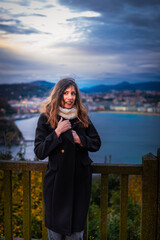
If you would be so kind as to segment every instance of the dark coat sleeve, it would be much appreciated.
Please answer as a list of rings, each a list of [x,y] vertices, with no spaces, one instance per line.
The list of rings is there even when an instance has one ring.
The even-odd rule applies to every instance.
[[[37,157],[42,160],[46,158],[51,152],[52,151],[56,148],[59,143],[61,143],[61,137],[58,138],[54,130],[50,133],[48,132],[47,123],[47,117],[42,113],[39,118],[37,125],[35,136],[34,149],[34,151]]]
[[[89,124],[87,128],[86,129],[85,134],[81,135],[79,135],[82,145],[81,149],[82,148],[85,149],[91,152],[95,152],[98,151],[101,145],[101,141],[97,131],[91,121],[92,120],[89,120]]]

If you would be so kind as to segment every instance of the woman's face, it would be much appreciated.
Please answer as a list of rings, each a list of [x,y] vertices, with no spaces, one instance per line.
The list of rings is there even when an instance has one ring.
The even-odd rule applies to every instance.
[[[61,107],[69,109],[72,108],[75,103],[76,97],[76,91],[74,86],[68,86],[70,87],[66,88],[63,94],[63,98],[61,102]]]

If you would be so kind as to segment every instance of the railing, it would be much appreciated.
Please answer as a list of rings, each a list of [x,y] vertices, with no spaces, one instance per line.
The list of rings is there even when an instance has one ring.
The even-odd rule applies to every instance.
[[[93,164],[93,173],[101,174],[101,215],[100,238],[102,240],[107,240],[107,220],[108,186],[108,174],[118,174],[121,176],[120,189],[121,193],[120,202],[120,233],[119,240],[127,240],[127,212],[128,190],[128,175],[142,175],[142,210],[141,233],[141,240],[160,240],[160,149],[158,149],[157,157],[150,153],[142,157],[142,164],[130,165],[104,164]],[[12,171],[23,171],[23,199],[24,203],[23,208],[23,239],[27,240],[31,240],[31,171],[42,171],[42,185],[47,164],[46,162],[34,162],[0,161],[0,169],[4,170],[4,215],[5,237],[6,240],[14,239],[12,237]],[[47,240],[47,230],[44,223],[44,217],[42,221],[42,240]],[[84,239],[88,240],[87,232],[85,230]],[[44,216],[44,204],[43,202],[42,212],[43,216]],[[43,201],[43,195],[41,200]]]

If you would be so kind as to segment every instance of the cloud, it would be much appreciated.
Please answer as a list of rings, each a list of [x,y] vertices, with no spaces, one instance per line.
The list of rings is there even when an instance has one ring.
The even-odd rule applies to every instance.
[[[67,42],[63,42],[59,43],[60,46],[64,46],[77,48],[85,52],[89,52],[95,54],[115,54],[120,53],[127,52],[131,53],[137,50],[141,50],[154,51],[156,52],[160,50],[160,41],[159,43],[160,35],[160,31],[156,31],[157,29],[146,27],[146,24],[149,25],[152,23],[144,23],[142,19],[141,20],[134,18],[130,18],[130,22],[128,24],[127,19],[123,20],[125,22],[120,22],[117,24],[113,23],[107,24],[109,23],[103,23],[97,18],[85,19],[87,18],[76,18],[68,20],[69,23],[74,24],[75,28],[75,32],[79,32],[83,33],[84,37],[78,41],[73,43]],[[141,27],[136,25],[141,21]],[[159,19],[155,19],[155,23],[156,21]]]
[[[150,73],[121,73],[121,74],[113,72],[107,73],[108,72],[101,74],[97,75],[95,79],[99,79],[103,84],[115,84],[123,81],[127,81],[131,83],[151,81],[159,81],[160,77],[160,74]],[[97,85],[97,83],[95,80],[95,85]],[[92,79],[89,80],[92,82]]]
[[[0,14],[1,16],[10,14],[10,11],[9,10],[2,7],[0,7]]]
[[[0,30],[2,33],[3,34],[28,34],[26,35],[35,34],[41,34],[46,33],[44,34],[48,34],[50,33],[40,31],[32,27],[28,27],[21,23],[23,22],[17,19],[18,18],[0,18]],[[26,17],[31,16],[46,17],[45,15],[39,14],[17,14],[17,16],[15,17],[20,17],[24,16]],[[13,13],[11,16],[14,17]]]
[[[67,7],[75,11],[85,11],[89,10],[101,12],[113,12],[115,13],[120,11],[120,13],[125,6],[129,6],[139,8],[143,8],[156,6],[156,7],[160,5],[160,4],[159,0],[140,0],[142,1],[136,0],[120,0],[122,1],[116,0],[111,0],[113,1],[107,0],[98,0],[100,1],[92,0],[86,0],[88,1],[82,0],[75,0],[77,1],[71,0],[58,0],[58,3]]]
[[[44,9],[54,8],[56,6],[52,4],[47,4],[49,5],[44,5],[43,8]]]
[[[36,29],[31,27],[27,27],[22,24],[20,20],[12,18],[8,19],[6,19],[0,18],[0,31],[5,32],[5,34],[9,33],[14,34],[40,34],[41,32]],[[6,24],[7,23],[9,24]]]
[[[12,17],[17,17],[15,18],[20,17],[28,17],[32,16],[39,17],[48,17],[46,15],[42,14],[34,13],[30,14],[24,13],[20,13],[18,14],[11,14]]]
[[[45,60],[41,59],[31,56],[26,57],[25,55],[16,53],[10,49],[0,47],[0,69],[2,72],[10,70],[14,71],[18,71],[17,70],[22,73],[22,72],[35,70],[41,71],[48,69],[46,70],[52,69],[54,68],[54,64],[46,62]],[[56,64],[55,65],[56,67]]]
[[[127,77],[132,81],[158,80],[160,76],[160,28],[159,23],[160,9],[157,1],[146,1],[142,1],[139,5],[138,2],[132,5],[132,1],[115,1],[117,0],[109,1],[96,1],[92,0],[84,1],[83,0],[69,1],[60,0],[59,3],[69,7],[73,12],[93,11],[100,13],[99,17],[75,17],[66,19],[68,23],[75,27],[75,32],[83,33],[81,39],[76,42],[62,42],[56,45],[59,47],[63,47],[68,48],[68,51],[73,52],[79,56],[83,55],[90,58],[91,56],[97,63],[97,79],[99,79],[100,71],[104,76],[107,69],[106,75],[110,78],[104,78],[104,81],[110,79],[118,80],[125,78],[127,81]]]
[[[115,0],[111,0],[113,1],[107,0],[106,1],[102,0],[97,1],[95,0],[87,0],[89,1],[82,0],[78,0],[74,1],[70,0],[59,0],[58,2],[63,5],[67,7],[73,11],[78,11],[76,12],[83,11],[94,11],[100,13],[100,17],[96,18],[93,19],[93,23],[94,25],[95,21],[105,23],[108,25],[110,24],[115,25],[126,25],[132,24],[132,26],[137,28],[146,27],[159,28],[160,5],[160,1],[158,0],[150,0],[146,1],[144,0],[140,1],[136,0],[121,0],[123,1]],[[86,18],[87,21],[90,20]]]
[[[31,2],[34,2],[31,0],[15,0],[13,1],[9,0],[1,0],[2,3],[14,4],[26,7],[31,5]],[[46,0],[34,0],[35,2],[39,2],[44,3],[48,1]]]
[[[0,48],[0,69],[2,72],[6,72],[7,70],[11,70],[16,72],[18,70],[22,69],[22,71],[23,71],[27,69],[33,69],[33,61],[32,63],[31,59],[27,59],[26,57],[16,53],[8,49],[4,48]]]
[[[35,56],[26,56],[22,54],[19,54],[14,51],[10,49],[0,47],[0,83],[23,82],[31,81],[39,79],[54,80],[59,74],[59,73],[63,74],[62,73],[63,68],[65,68],[65,65],[60,64],[55,61],[53,62],[47,61]]]
[[[48,9],[48,10],[56,7],[55,5],[51,4],[47,4],[47,5],[42,6],[44,7],[38,7],[34,8],[35,11],[39,10],[37,11],[41,10],[39,11],[43,10],[41,11]]]
[[[10,77],[12,75],[14,79],[22,78],[24,72],[24,78],[37,77],[46,75],[46,79],[58,73],[58,71],[63,75],[69,72],[91,79],[99,79],[100,76],[104,75],[104,79],[117,79],[129,76],[132,81],[132,74],[137,80],[149,76],[154,80],[154,74],[159,77],[160,55],[160,28],[159,24],[160,18],[160,5],[159,0],[144,0],[140,1],[136,0],[104,0],[74,0],[57,0],[54,6],[51,1],[35,0],[14,0],[15,5],[10,1],[5,0],[10,4],[6,9],[0,8],[0,27],[2,37],[6,40],[6,44],[10,45],[10,40],[14,39],[13,43],[20,43],[21,50],[25,49],[24,53],[37,55],[37,61],[31,58],[21,57],[5,50],[2,56],[6,55],[6,60],[1,59],[4,64],[1,70],[4,75],[3,67],[10,69],[10,72],[6,70],[6,75]],[[40,58],[46,59],[46,63],[39,60]],[[49,37],[44,31],[50,33]],[[40,69],[38,76],[38,68]],[[15,44],[15,51],[17,46]]]
[[[30,4],[30,0],[22,0],[18,1],[18,0],[17,1],[5,0],[1,0],[1,3],[16,4],[17,4],[21,6],[29,6]]]
[[[26,17],[26,19],[30,17],[39,17],[40,19],[45,18],[47,18],[47,15],[39,13],[30,13],[29,11],[17,13],[13,13],[15,12],[10,8],[10,10],[7,10],[3,8],[0,8],[0,15],[4,17],[0,17],[0,31],[2,32],[2,36],[4,34],[22,34],[26,35],[35,34],[48,34],[50,33],[40,31],[37,29],[33,27],[27,26],[25,22],[21,20],[18,19],[22,17]],[[34,23],[34,20],[33,21]]]
[[[26,12],[16,13],[17,14],[10,12],[12,11],[7,10],[3,8],[0,8],[0,12],[1,16],[5,16],[6,19],[6,16],[13,18],[14,18],[15,22],[17,19],[17,18],[22,17],[28,17],[32,16],[39,17],[46,17],[48,16],[43,14],[37,13],[24,13]],[[6,20],[7,22],[7,19]]]
[[[147,29],[151,30],[151,28],[157,30],[155,29],[160,29],[159,20],[160,22],[160,14],[159,16],[160,11],[155,13],[150,10],[150,12],[146,13],[140,12],[128,13],[124,16],[123,21],[124,24],[131,24],[137,28],[149,28]]]
[[[83,33],[83,38],[77,43],[73,43],[73,47],[80,49],[85,52],[97,55],[102,54],[114,54],[125,53],[132,54],[140,50],[144,53],[144,51],[151,51],[155,52],[160,51],[160,27],[159,23],[160,19],[160,2],[156,0],[152,0],[146,1],[145,0],[139,1],[124,0],[120,1],[116,0],[111,1],[107,0],[106,1],[102,0],[99,1],[91,0],[86,1],[82,0],[70,1],[72,0],[59,0],[58,2],[63,5],[70,8],[73,11],[93,11],[101,13],[98,17],[79,17],[67,19],[67,22],[75,27],[75,32],[79,32]],[[69,42],[67,45],[71,45]]]
[[[9,19],[0,18],[0,22],[2,23],[7,22],[13,22],[17,24],[20,24],[21,21],[20,20],[11,18]]]
[[[112,55],[108,56],[108,61],[111,65],[113,69],[109,68],[105,55],[101,63],[102,58],[97,57],[95,62],[93,57],[87,58],[82,54],[82,55],[75,56],[75,60],[71,59],[75,62],[71,63],[66,61],[71,57],[63,54],[62,58],[64,58],[67,65],[58,60],[59,61],[46,62],[45,60],[41,60],[41,58],[34,59],[33,57],[27,57],[14,52],[8,49],[0,48],[0,75],[1,83],[10,82],[25,82],[40,79],[50,80],[54,81],[64,76],[70,76],[74,74],[78,75],[78,83],[82,84],[91,82],[92,85],[97,83],[97,79],[101,83],[111,84],[120,82],[125,80],[130,82],[158,80],[160,76],[160,70],[157,72],[157,66],[159,57],[158,52],[156,57],[149,53],[143,56],[140,52],[134,55],[122,54],[116,55],[114,59]],[[96,68],[101,68],[101,64],[105,67],[102,66],[102,71],[97,72]],[[77,59],[79,59],[81,63],[76,63]],[[70,51],[70,55],[72,55],[74,51]],[[151,61],[152,59],[152,65],[149,65]],[[74,67],[70,68],[72,64]],[[92,71],[88,70],[92,68]],[[93,62],[90,61],[91,58]],[[78,72],[78,68],[80,69]]]
[[[115,13],[121,11],[123,7],[123,1],[115,0],[109,1],[111,0],[106,1],[102,0],[97,1],[95,0],[86,0],[88,1],[82,0],[83,1],[79,0],[74,1],[70,0],[58,0],[58,3],[64,6],[68,7],[74,11],[91,11],[106,12],[113,12]]]
[[[28,34],[26,35],[30,34],[34,34],[32,33],[37,34],[38,34],[41,32],[33,28],[26,28],[25,26],[21,25],[18,26],[13,24],[11,25],[4,24],[0,24],[0,31],[7,33],[18,34]]]
[[[124,0],[124,3],[131,5],[135,7],[142,8],[147,7],[156,6],[156,7],[160,5],[160,4],[159,0],[146,0],[148,1],[144,0],[140,0],[142,1],[136,0]]]

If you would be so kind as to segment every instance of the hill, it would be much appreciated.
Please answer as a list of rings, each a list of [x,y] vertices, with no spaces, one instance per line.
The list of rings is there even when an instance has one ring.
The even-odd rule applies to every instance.
[[[13,84],[1,84],[0,87],[0,96],[5,99],[8,100],[18,100],[22,98],[23,100],[24,98],[39,97],[48,96],[50,89],[56,84],[43,81],[36,81],[34,82],[27,83]]]
[[[7,100],[17,100],[27,98],[48,96],[55,83],[48,82],[44,80],[37,80],[39,81],[34,81],[29,83],[11,84],[1,84],[0,87],[0,96]],[[108,92],[112,90],[122,91],[125,90],[131,90],[136,91],[134,90],[151,91],[160,91],[160,82],[151,82],[133,83],[133,84],[126,82],[121,82],[121,83],[113,85],[104,85],[106,84],[93,86],[89,88],[84,88],[80,89],[82,92],[87,93],[103,93]]]
[[[29,83],[32,85],[41,86],[51,87],[52,88],[55,84],[56,83],[52,83],[44,80],[39,80],[35,81]]]
[[[88,88],[82,88],[81,91],[87,93],[98,93],[102,92],[102,93],[111,91],[112,90],[122,91],[125,90],[129,90],[136,91],[134,90],[151,91],[160,91],[160,82],[148,82],[136,83],[132,84],[127,82],[123,82],[115,85],[98,85]]]

